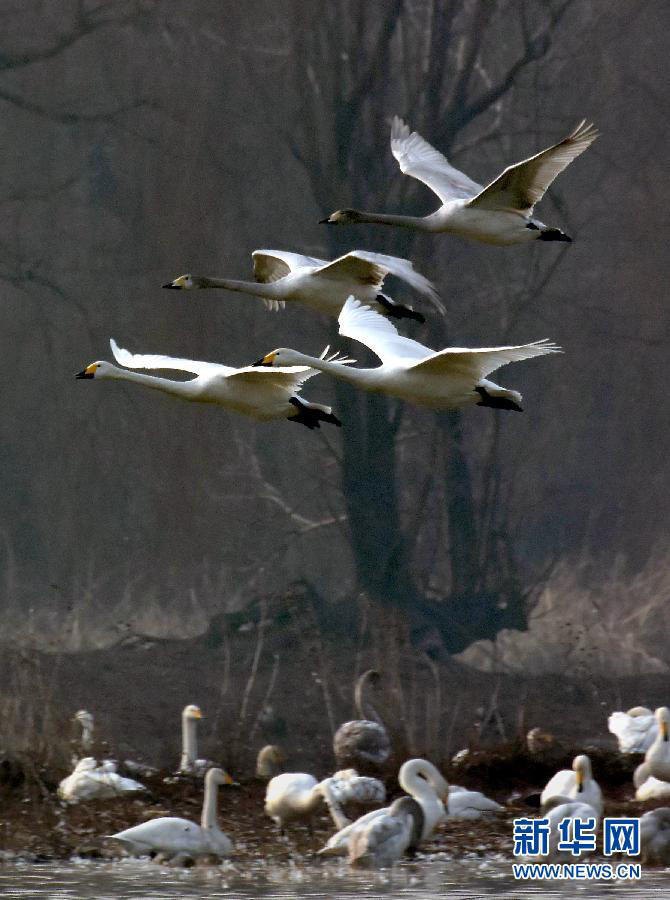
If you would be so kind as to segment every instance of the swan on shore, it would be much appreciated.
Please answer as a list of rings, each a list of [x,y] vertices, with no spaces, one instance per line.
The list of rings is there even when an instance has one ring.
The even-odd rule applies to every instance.
[[[63,800],[72,804],[95,799],[112,799],[130,793],[135,793],[147,790],[145,786],[135,780],[121,776],[116,771],[116,764],[110,760],[105,760],[99,767],[94,757],[85,757],[77,762],[72,773],[60,782],[57,795]]]
[[[433,764],[423,759],[416,758],[406,761],[401,767],[397,778],[402,789],[420,805],[423,815],[423,823],[419,837],[421,842],[430,837],[437,825],[446,820],[445,802],[448,802],[449,790],[448,783]],[[319,854],[327,856],[339,856],[348,854],[351,841],[358,832],[367,828],[370,823],[378,817],[389,815],[390,806],[369,812],[341,829],[330,838]]]
[[[279,746],[270,744],[261,748],[257,755],[255,774],[258,779],[268,781],[273,777],[278,774],[286,759],[285,754]]]
[[[641,854],[640,859],[643,864],[652,864],[670,866],[670,807],[660,807],[643,814],[640,819],[640,840]]]
[[[328,406],[307,401],[297,396],[304,382],[317,374],[317,370],[304,367],[278,368],[275,373],[260,374],[254,366],[237,369],[214,363],[174,358],[166,356],[133,354],[121,348],[111,338],[110,345],[116,361],[129,369],[164,369],[188,372],[197,376],[189,380],[179,381],[127,371],[105,361],[95,361],[76,374],[76,379],[111,379],[128,381],[178,397],[188,401],[218,404],[232,411],[262,421],[285,419],[302,424],[311,429],[320,428],[320,422],[327,422],[339,427],[341,423]]]
[[[291,252],[272,250],[255,250],[252,255],[256,282],[251,282],[185,274],[164,285],[164,288],[185,290],[208,289],[226,289],[262,298],[268,309],[277,310],[292,302],[317,312],[336,317],[350,294],[369,304],[382,314],[394,318],[408,318],[423,322],[425,317],[409,307],[394,301],[381,292],[385,278],[389,275],[399,278],[430,299],[435,308],[444,315],[445,310],[432,283],[416,271],[409,260],[372,252],[354,250],[332,261],[328,261]]]
[[[658,728],[654,712],[646,707],[636,706],[625,712],[615,711],[608,718],[608,730],[617,737],[619,749],[622,753],[645,753],[654,741],[658,732]]]
[[[213,854],[219,857],[227,857],[234,851],[231,839],[219,828],[217,814],[217,804],[218,786],[232,783],[231,776],[219,768],[210,768],[204,777],[204,797],[200,826],[189,820],[177,817],[162,817],[145,822],[110,836],[122,843],[130,852],[142,854],[154,852],[163,852],[171,854],[185,853],[194,855]]]
[[[637,767],[634,773],[633,780],[637,789],[641,788],[650,776],[663,782],[670,782],[670,710],[666,707],[658,707],[654,714],[657,728],[657,732],[654,741],[647,749],[644,762]]]
[[[378,713],[369,698],[369,688],[377,684],[381,678],[376,670],[370,669],[361,674],[356,683],[354,693],[354,702],[359,718],[345,722],[337,730],[333,739],[333,749],[338,769],[342,770],[351,769],[367,771],[379,771],[388,760],[391,754],[391,744],[390,739]]]
[[[447,807],[447,812],[449,820],[471,820],[493,815],[504,811],[504,807],[481,792],[473,791],[457,785],[449,785]]]
[[[534,208],[556,177],[599,136],[595,127],[584,120],[564,139],[529,158],[508,167],[484,188],[448,163],[444,156],[396,116],[393,120],[391,134],[391,150],[402,172],[424,183],[438,196],[442,204],[438,210],[425,217],[364,212],[352,209],[338,210],[320,222],[326,224],[373,223],[404,227],[432,233],[449,232],[459,236],[491,244],[510,245],[536,240],[570,242],[570,238],[559,229],[550,227],[533,217]]]
[[[407,850],[418,845],[423,828],[424,818],[422,807],[415,799],[405,796],[394,801],[384,815],[377,816],[352,834],[348,844],[349,863],[352,867],[363,868],[375,868],[387,866],[400,859]]]
[[[450,348],[434,351],[414,340],[400,336],[391,322],[350,296],[339,315],[339,333],[365,345],[378,356],[382,364],[376,368],[352,368],[338,361],[315,358],[288,348],[279,348],[267,354],[253,365],[260,366],[306,366],[318,369],[363,390],[380,393],[434,409],[453,409],[473,405],[521,411],[522,394],[498,385],[487,379],[488,375],[504,365],[534,357],[561,352],[559,347],[545,339],[522,345],[481,348]]]
[[[603,803],[601,789],[592,776],[592,769],[589,757],[583,753],[574,758],[571,769],[558,771],[549,781],[541,793],[540,801],[543,811],[550,803],[555,804],[557,800],[564,801],[577,801],[588,804],[594,810],[599,820],[603,815]]]

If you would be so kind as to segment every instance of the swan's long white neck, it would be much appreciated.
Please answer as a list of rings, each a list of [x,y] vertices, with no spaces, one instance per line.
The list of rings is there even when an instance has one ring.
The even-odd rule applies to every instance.
[[[194,764],[197,757],[197,742],[196,729],[197,725],[196,720],[183,714],[182,717],[182,753],[180,767],[181,770],[187,770]],[[206,781],[205,798],[207,797],[207,779]]]
[[[82,729],[81,744],[83,750],[90,750],[93,744],[93,724],[89,722],[82,722],[81,725]]]
[[[289,365],[304,365],[322,371],[358,387],[368,387],[369,375],[377,370],[373,369],[367,369],[355,368],[336,362],[330,362],[326,360],[309,356],[296,351],[294,355],[294,359]]]
[[[201,820],[201,826],[203,830],[219,830],[217,814],[218,783],[215,779],[215,773],[210,770],[205,777],[205,781],[203,805]]]
[[[433,765],[422,759],[413,759],[404,763],[399,772],[398,780],[402,788],[420,804],[424,813],[423,838],[429,836],[435,827],[445,816],[445,807],[441,797],[446,797],[448,793],[448,783],[441,774]]]
[[[397,214],[391,214],[357,211],[357,222],[368,224],[383,224],[393,226],[417,229],[425,231],[434,231],[430,217],[420,217]]]
[[[239,280],[218,278],[200,277],[198,283],[198,288],[221,288],[229,290],[253,295],[270,299],[275,299],[281,297],[283,293],[282,288],[278,282],[250,282]]]
[[[166,393],[191,399],[196,393],[193,383],[197,378],[182,382],[156,376],[152,376],[137,372],[127,370],[108,364],[112,371],[96,376],[99,380],[109,379],[123,380],[133,382]]]

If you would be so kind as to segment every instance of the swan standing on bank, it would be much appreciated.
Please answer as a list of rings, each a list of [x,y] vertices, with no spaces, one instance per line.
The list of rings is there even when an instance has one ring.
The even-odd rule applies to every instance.
[[[375,223],[406,227],[428,232],[445,232],[491,244],[510,245],[537,239],[548,241],[571,241],[560,229],[548,227],[533,217],[533,210],[555,178],[596,139],[598,133],[594,126],[582,121],[572,133],[558,143],[523,161],[508,167],[491,183],[483,187],[449,164],[444,156],[396,116],[393,121],[391,135],[391,150],[402,171],[427,185],[441,199],[442,205],[435,213],[425,217],[371,213],[348,209],[335,212],[320,222],[330,224]]]
[[[178,773],[199,776],[204,775],[208,769],[216,765],[209,760],[197,758],[197,724],[203,717],[200,707],[194,704],[189,704],[183,708],[181,719],[182,723],[182,749]]]
[[[232,841],[219,827],[217,817],[217,802],[218,786],[233,783],[230,775],[218,768],[212,768],[206,773],[204,785],[204,799],[200,826],[187,819],[175,817],[163,817],[148,821],[110,836],[123,843],[130,851],[142,854],[149,853],[153,851],[173,854],[184,853],[196,855],[213,854],[220,857],[229,856],[233,851]]]
[[[571,769],[558,771],[549,781],[542,792],[540,802],[543,809],[550,805],[554,806],[557,801],[561,802],[574,800],[587,804],[593,808],[598,819],[602,818],[603,810],[602,790],[592,776],[591,762],[587,755],[582,754],[575,757]]]
[[[666,707],[658,707],[654,713],[658,731],[654,741],[646,752],[644,762],[636,768],[633,779],[636,788],[641,789],[647,780],[652,777],[663,782],[670,782],[670,710]],[[662,798],[667,799],[667,792]],[[662,792],[655,794],[660,797]],[[670,792],[670,785],[668,785],[668,792]],[[638,795],[636,799],[642,799]]]
[[[276,310],[284,307],[286,302],[294,302],[317,312],[336,317],[350,294],[373,306],[378,312],[394,318],[408,318],[423,322],[424,316],[407,306],[395,302],[381,292],[384,280],[389,275],[395,276],[426,296],[442,314],[445,310],[432,283],[416,271],[410,261],[392,256],[358,250],[352,251],[330,262],[325,260],[289,252],[272,250],[256,250],[252,254],[256,282],[242,281],[185,274],[164,285],[163,288],[184,290],[222,288],[262,298],[268,309]]]
[[[446,819],[445,802],[448,802],[449,790],[448,783],[434,765],[426,760],[416,758],[406,761],[399,771],[398,780],[402,789],[420,805],[424,818],[419,841],[424,841],[431,836],[438,824]],[[367,828],[370,823],[377,818],[389,814],[390,806],[366,814],[333,835],[319,853],[326,856],[338,856],[348,853],[351,841],[358,832]]]
[[[364,672],[357,680],[354,692],[354,700],[359,719],[345,722],[338,729],[333,738],[333,749],[338,769],[347,769],[351,767],[365,771],[377,771],[382,768],[391,755],[391,741],[379,715],[369,699],[368,688],[377,684],[380,677],[378,672],[372,669]]]
[[[99,767],[94,757],[85,757],[77,763],[72,773],[60,782],[57,795],[66,802],[73,803],[97,799],[111,799],[130,793],[135,793],[147,790],[145,786],[135,780],[121,776],[116,771],[116,764],[110,760],[106,760]]]
[[[129,381],[179,397],[188,401],[218,404],[234,412],[246,415],[258,420],[286,419],[302,424],[311,429],[319,428],[322,421],[341,426],[341,422],[332,412],[331,407],[301,399],[297,395],[306,380],[318,374],[316,370],[301,366],[280,368],[274,375],[260,376],[258,371],[254,366],[237,369],[214,363],[174,358],[166,356],[133,354],[121,348],[111,338],[110,345],[116,361],[130,369],[168,369],[193,373],[196,377],[183,382],[127,371],[104,361],[95,361],[74,376],[79,379],[113,379]]]
[[[265,799],[265,813],[274,820],[282,834],[288,822],[305,821],[311,829],[312,818],[324,801],[337,827],[341,828],[349,822],[334,799],[330,787],[330,779],[324,779],[321,783],[312,775],[305,773],[282,773],[268,781]]]
[[[364,390],[381,393],[435,409],[452,409],[473,405],[521,411],[522,394],[502,387],[487,379],[488,375],[506,364],[538,356],[560,352],[560,348],[546,339],[523,345],[482,348],[448,348],[436,352],[416,341],[399,335],[392,323],[350,296],[339,315],[339,333],[367,346],[380,358],[382,365],[376,368],[351,368],[341,362],[311,357],[291,349],[281,348],[274,350],[256,362],[255,366],[306,366],[318,369]]]
[[[418,845],[423,828],[424,816],[420,804],[412,798],[404,796],[391,803],[386,814],[374,818],[365,826],[354,832],[348,843],[349,862],[353,867],[370,868],[388,866],[401,858],[407,850]]]
[[[652,710],[641,706],[636,706],[625,712],[618,711],[611,713],[608,719],[608,730],[617,737],[619,748],[622,753],[645,753],[654,741],[658,732],[656,719]]]

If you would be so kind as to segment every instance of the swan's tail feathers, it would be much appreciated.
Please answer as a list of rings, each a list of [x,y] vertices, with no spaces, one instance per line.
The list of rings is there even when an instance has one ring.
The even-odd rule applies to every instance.
[[[294,396],[289,399],[289,403],[298,410],[297,414],[288,416],[289,421],[297,422],[307,427],[311,430],[320,428],[320,422],[326,422],[341,428],[342,423],[333,413],[331,407],[316,403],[309,402],[303,399]]]
[[[339,351],[335,351],[329,355],[330,351],[330,345],[327,345],[318,358],[330,362],[337,362],[343,365],[355,364],[358,360],[348,357]]]
[[[381,310],[387,317],[397,319],[411,319],[424,324],[425,318],[421,313],[414,310],[413,308],[394,301],[385,295],[381,293],[376,298],[381,308]]]

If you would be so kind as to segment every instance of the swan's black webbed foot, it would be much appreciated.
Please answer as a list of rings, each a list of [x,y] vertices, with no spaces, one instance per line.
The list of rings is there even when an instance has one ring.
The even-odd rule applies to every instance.
[[[322,409],[313,405],[309,405],[296,397],[291,397],[288,402],[298,410],[298,414],[287,417],[289,421],[296,422],[306,426],[311,430],[320,428],[320,422],[326,422],[341,427],[343,423],[332,413],[327,413]]]
[[[416,311],[409,307],[391,300],[386,295],[378,294],[376,300],[389,318],[404,319],[402,318],[411,319],[424,324],[425,318],[421,313]]]
[[[481,386],[476,386],[475,391],[483,398],[475,405],[498,409],[514,410],[521,412],[524,410],[513,400],[503,397],[495,397],[488,394],[485,388]]]
[[[558,228],[549,228],[540,230],[539,239],[545,241],[551,241],[572,242],[572,238],[571,238]]]

